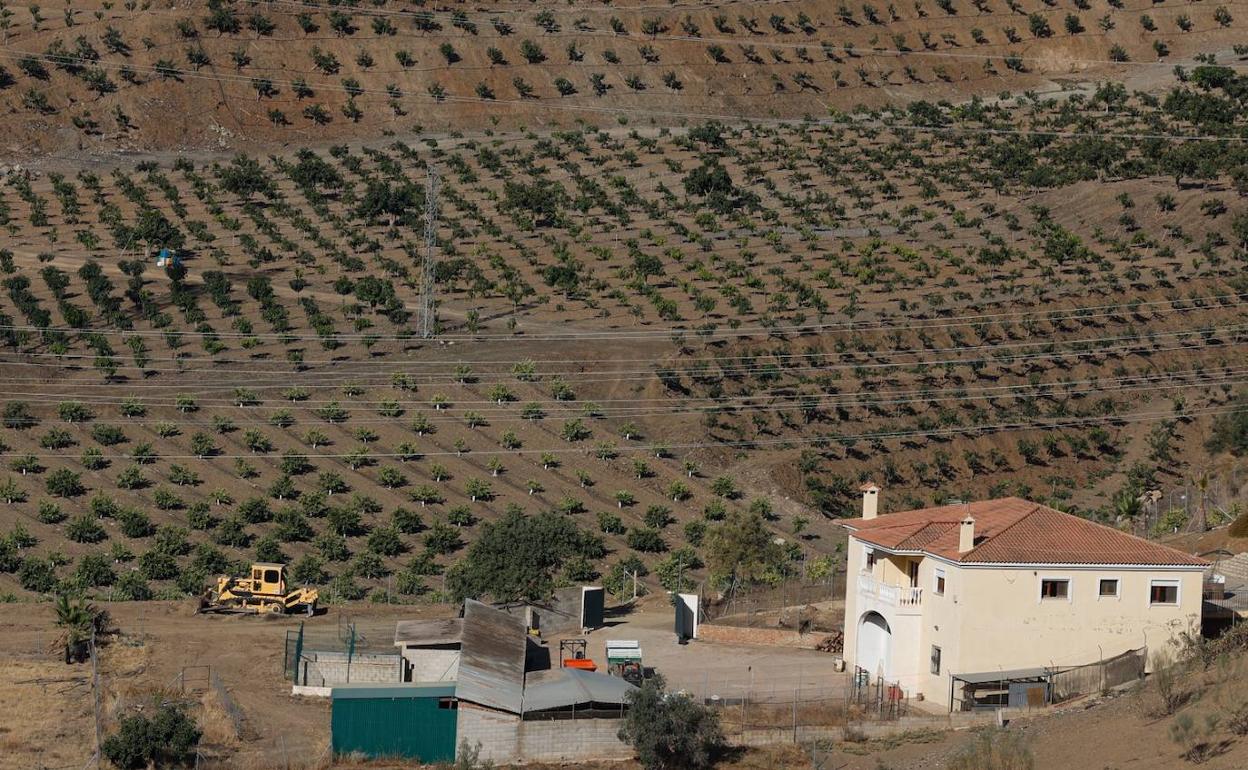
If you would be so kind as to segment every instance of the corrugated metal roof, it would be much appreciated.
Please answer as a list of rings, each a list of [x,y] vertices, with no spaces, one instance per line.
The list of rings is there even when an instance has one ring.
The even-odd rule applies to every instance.
[[[986,684],[1011,681],[1012,680],[1030,680],[1046,678],[1057,670],[1044,667],[992,671],[952,675],[954,680],[970,684]]]
[[[333,687],[330,692],[331,700],[353,699],[451,697],[455,696],[456,688],[454,682],[438,683],[406,683],[367,683],[338,685]]]
[[[1134,565],[1188,567],[1205,567],[1207,562],[1173,548],[1148,541],[1097,523],[1019,498],[1004,498],[886,514],[870,520],[847,520],[842,522],[859,540],[897,550],[921,551],[954,561],[970,564],[1039,564]],[[975,547],[964,553],[959,552],[959,522],[968,515],[974,519]]]
[[[399,621],[395,625],[395,646],[423,646],[445,644],[453,644],[461,642],[463,622],[461,618]]]
[[[465,600],[461,637],[462,642],[456,695],[462,700],[519,714],[523,705],[527,640],[526,628],[523,620],[473,600]]]
[[[637,688],[620,678],[604,674],[576,669],[565,668],[530,672],[524,690],[523,711],[528,712],[592,704],[621,705],[625,703],[627,693]]]

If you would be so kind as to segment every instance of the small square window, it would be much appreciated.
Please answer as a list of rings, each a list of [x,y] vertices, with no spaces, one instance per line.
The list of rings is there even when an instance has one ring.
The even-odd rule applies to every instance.
[[[933,645],[931,648],[931,673],[938,676],[941,672],[941,656],[942,652],[940,647]]]
[[[1103,578],[1099,580],[1098,589],[1098,595],[1101,597],[1109,597],[1111,598],[1119,596],[1119,579],[1111,579]]]
[[[1153,581],[1150,586],[1150,605],[1178,605],[1178,598],[1179,586],[1177,582],[1173,581]]]
[[[935,580],[934,593],[937,595],[944,595],[946,584],[946,576],[944,570],[938,569],[935,572]]]
[[[1069,596],[1069,579],[1042,579],[1041,584],[1041,599],[1067,599]]]

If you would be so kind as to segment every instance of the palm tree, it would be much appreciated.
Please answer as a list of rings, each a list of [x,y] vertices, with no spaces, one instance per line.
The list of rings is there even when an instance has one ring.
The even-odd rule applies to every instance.
[[[71,603],[68,594],[61,594],[56,601],[56,625],[64,630],[62,635],[65,663],[82,662],[88,657],[87,643],[92,637],[100,615],[95,606],[80,598]]]
[[[1136,496],[1127,491],[1122,491],[1113,499],[1115,513],[1120,520],[1125,519],[1134,523],[1141,511],[1142,506]]]

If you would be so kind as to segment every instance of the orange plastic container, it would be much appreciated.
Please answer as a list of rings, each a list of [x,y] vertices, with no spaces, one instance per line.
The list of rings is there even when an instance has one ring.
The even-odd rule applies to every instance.
[[[597,667],[596,663],[590,659],[565,659],[562,667],[580,669],[590,671],[596,671]]]

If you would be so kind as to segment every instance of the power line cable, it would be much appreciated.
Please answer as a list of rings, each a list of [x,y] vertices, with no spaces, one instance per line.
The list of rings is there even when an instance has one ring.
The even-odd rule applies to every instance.
[[[956,426],[926,430],[890,430],[853,434],[754,440],[612,445],[611,450],[618,453],[633,452],[649,453],[687,449],[754,448],[768,446],[792,446],[830,444],[835,442],[963,435],[983,435],[1004,431],[1046,429],[1120,423],[1153,422],[1187,416],[1203,416],[1232,413],[1236,406],[1219,406],[1176,412],[1172,410],[1123,416],[1099,416],[1079,418],[1066,418],[1050,421],[1027,421],[967,426]],[[470,455],[495,457],[553,454],[592,454],[598,448],[558,446],[544,449],[472,449]],[[173,454],[161,454],[155,459],[166,460],[246,459],[255,460],[264,456],[249,452],[245,454],[218,454],[209,456]],[[359,457],[359,452],[335,453],[302,453],[311,461],[322,459],[341,459]],[[65,459],[65,454],[36,454],[5,451],[0,456],[41,459]],[[365,456],[371,459],[401,458],[410,457],[412,453],[400,452],[366,452]],[[467,453],[455,450],[416,451],[422,457],[462,456]],[[103,458],[111,460],[133,460],[133,456],[122,454],[101,454]]]
[[[903,367],[952,365],[978,363],[995,363],[1000,364],[1039,359],[1055,360],[1073,356],[1093,356],[1137,350],[1156,352],[1213,348],[1237,344],[1239,339],[1219,342],[1209,341],[1196,345],[1182,345],[1168,348],[1156,347],[1155,339],[1197,335],[1240,334],[1248,330],[1248,325],[1162,332],[1138,333],[1116,337],[1102,337],[1028,343],[1029,346],[1083,345],[1099,342],[1133,341],[1148,338],[1149,342],[1122,346],[974,358],[956,358],[891,362],[872,361],[852,363],[786,367],[784,373],[887,369]],[[619,382],[651,379],[657,374],[654,369],[587,372],[580,370],[545,372],[541,376],[557,377],[574,382]],[[290,374],[282,370],[259,372],[254,369],[231,370],[212,367],[200,368],[170,368],[142,367],[116,362],[115,369],[137,369],[143,372],[173,372],[181,374],[209,373],[216,375],[227,373],[255,375],[263,373]],[[451,374],[435,380],[433,375],[409,374],[421,384],[509,384],[516,380],[514,376],[498,380],[483,380],[477,377],[473,383],[464,382],[469,375]],[[727,366],[722,364],[710,374],[717,376],[741,375],[771,369],[775,365],[764,362],[757,364]],[[1001,346],[991,344],[947,349],[959,351],[996,350]],[[48,364],[7,360],[0,365],[44,367]]]
[[[1198,382],[1163,382],[1155,378],[1129,378],[1116,384],[1111,380],[1086,389],[1074,389],[1049,383],[997,392],[959,394],[935,390],[911,397],[895,397],[889,393],[879,393],[875,398],[802,395],[791,401],[777,403],[767,397],[757,396],[750,399],[766,403],[713,403],[695,406],[682,399],[677,405],[660,408],[651,406],[619,407],[595,410],[593,419],[631,419],[688,414],[713,414],[726,415],[793,410],[825,410],[841,408],[874,408],[920,404],[966,404],[983,401],[1035,399],[1060,400],[1089,395],[1199,389],[1239,385],[1248,382],[1248,369],[1210,375]],[[420,412],[423,421],[433,424],[462,424],[472,417],[479,417],[488,423],[507,422],[537,424],[538,418],[524,416],[522,405],[500,407],[493,402],[468,402],[494,405],[481,412],[452,405],[435,410],[432,416]],[[587,404],[568,402],[541,402],[542,418],[586,417]],[[273,415],[290,409],[289,405],[241,405],[230,402],[229,407],[247,413]],[[350,425],[400,425],[405,421],[401,415],[387,418],[350,418]],[[177,426],[219,427],[213,422],[192,419],[179,415]],[[162,425],[170,423],[168,419],[138,420],[125,417],[123,425]],[[265,419],[255,419],[246,424],[282,429],[294,426],[277,424]],[[373,413],[377,409],[345,405],[340,411],[347,413]],[[60,404],[69,399],[57,400],[42,398],[24,401],[29,404]],[[77,401],[89,406],[117,405],[115,401]],[[144,406],[178,406],[174,403],[144,402]],[[400,407],[429,406],[423,403],[397,402]],[[328,422],[318,416],[314,425]],[[345,428],[345,422],[327,423]],[[208,405],[218,409],[226,404]]]

